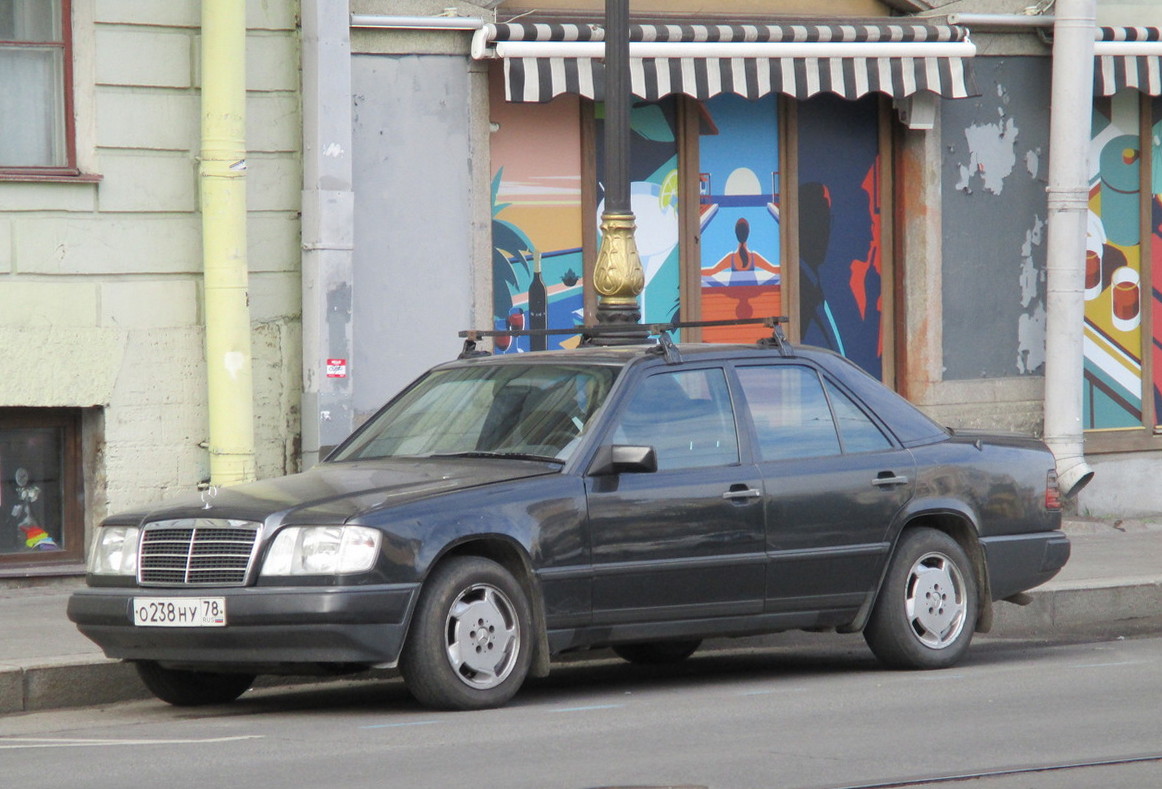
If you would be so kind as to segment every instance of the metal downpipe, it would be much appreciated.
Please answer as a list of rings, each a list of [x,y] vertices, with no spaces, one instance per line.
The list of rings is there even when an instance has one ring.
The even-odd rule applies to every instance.
[[[251,331],[248,298],[245,117],[245,86],[246,4],[232,0],[203,0],[201,56],[201,155],[199,174],[202,226],[209,431],[210,482],[214,485],[228,485],[255,479]]]
[[[1084,435],[1082,427],[1085,245],[1088,213],[1088,156],[1093,98],[1094,39],[1096,0],[1058,0],[1055,11],[1052,69],[1048,211],[1046,365],[1044,409],[1044,439],[1055,455],[1059,484],[1064,495],[1073,497],[1092,479],[1094,472],[1084,458]]]

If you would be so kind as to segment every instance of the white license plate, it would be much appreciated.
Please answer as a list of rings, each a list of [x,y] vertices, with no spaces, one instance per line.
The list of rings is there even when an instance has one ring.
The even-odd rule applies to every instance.
[[[219,597],[196,598],[192,597],[170,598],[159,598],[137,597],[133,599],[133,618],[135,626],[154,627],[221,627],[226,625],[226,609],[225,598]]]

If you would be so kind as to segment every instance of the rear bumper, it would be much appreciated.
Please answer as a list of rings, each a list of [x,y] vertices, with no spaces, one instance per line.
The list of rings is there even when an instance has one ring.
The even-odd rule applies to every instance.
[[[1055,576],[1068,561],[1072,549],[1068,538],[1061,530],[1020,535],[1012,535],[980,539],[987,563],[992,600],[1000,600],[1043,584]]]
[[[398,585],[346,588],[303,588],[159,589],[91,588],[77,591],[68,599],[68,616],[85,636],[97,643],[110,658],[148,660],[191,666],[293,670],[319,664],[353,664],[369,666],[392,666],[398,659],[418,585]],[[133,597],[170,598],[225,597],[228,625],[221,627],[142,627],[133,625]]]

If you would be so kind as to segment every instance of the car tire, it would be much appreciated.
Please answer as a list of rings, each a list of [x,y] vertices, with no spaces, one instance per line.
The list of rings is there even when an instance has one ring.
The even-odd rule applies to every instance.
[[[250,688],[255,679],[255,674],[201,672],[165,668],[153,661],[138,661],[135,666],[140,678],[150,692],[159,699],[175,706],[199,706],[231,703]]]
[[[611,650],[618,656],[629,663],[640,665],[661,665],[678,663],[690,657],[701,645],[701,639],[681,640],[614,645]]]
[[[904,533],[890,562],[886,578],[864,632],[865,640],[878,659],[888,667],[908,669],[936,669],[950,667],[959,661],[969,647],[977,622],[978,606],[975,570],[965,552],[953,538],[942,532],[929,528],[917,528]]]
[[[424,705],[437,709],[466,710],[503,706],[519,689],[529,672],[534,642],[528,598],[520,583],[500,564],[480,557],[454,557],[438,565],[423,587],[400,660],[400,671],[411,694]]]

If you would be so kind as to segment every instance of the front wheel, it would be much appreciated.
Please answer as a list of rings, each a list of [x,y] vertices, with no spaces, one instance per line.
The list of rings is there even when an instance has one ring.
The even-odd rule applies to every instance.
[[[891,561],[883,587],[864,632],[865,640],[880,661],[891,668],[926,669],[945,668],[954,665],[968,649],[976,626],[978,605],[974,569],[965,552],[957,542],[947,534],[928,528],[918,528],[905,533]]]
[[[462,710],[496,707],[508,701],[520,688],[530,669],[533,642],[530,607],[524,590],[508,571],[493,561],[478,557],[454,557],[437,566],[424,586],[400,660],[400,670],[410,692],[424,705],[436,708]]]
[[[176,706],[198,706],[229,703],[234,700],[252,686],[255,674],[200,672],[165,668],[153,661],[140,661],[135,664],[139,676],[149,691],[161,700]]]

